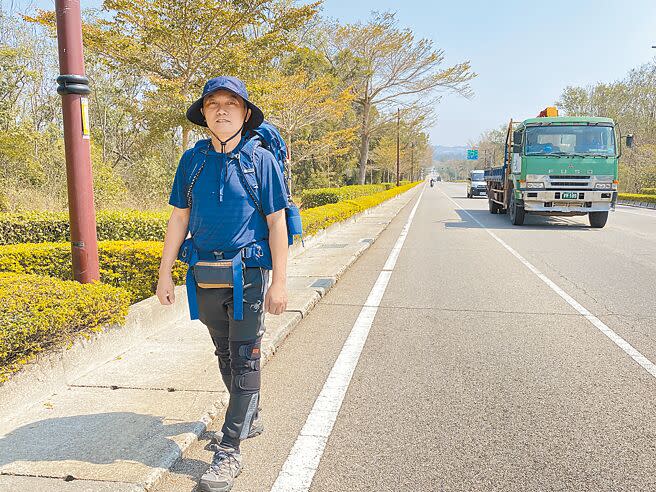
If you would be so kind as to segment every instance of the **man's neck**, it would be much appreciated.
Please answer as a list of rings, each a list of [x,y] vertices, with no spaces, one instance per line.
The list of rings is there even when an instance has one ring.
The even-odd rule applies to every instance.
[[[223,147],[223,152],[226,153],[232,152],[239,144],[241,140],[241,135],[238,135],[226,143],[224,149]],[[217,137],[213,136],[211,138],[212,145],[215,151],[221,153],[222,151],[222,147],[221,143]],[[229,135],[224,138],[228,138],[231,136]]]

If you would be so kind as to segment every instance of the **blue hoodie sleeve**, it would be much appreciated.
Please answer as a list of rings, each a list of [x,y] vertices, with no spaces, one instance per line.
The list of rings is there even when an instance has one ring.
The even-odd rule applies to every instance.
[[[268,151],[263,149],[258,153],[260,158],[260,185],[261,183],[260,196],[261,205],[265,215],[269,215],[283,209],[288,207],[287,193],[283,175],[279,166],[272,154]]]

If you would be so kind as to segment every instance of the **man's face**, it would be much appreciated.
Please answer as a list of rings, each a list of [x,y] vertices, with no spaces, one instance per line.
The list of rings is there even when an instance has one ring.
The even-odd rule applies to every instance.
[[[250,112],[247,108],[242,98],[228,91],[220,90],[204,98],[203,104],[203,114],[210,129],[219,136],[226,138],[236,133],[241,127],[244,122],[247,115],[250,117]]]

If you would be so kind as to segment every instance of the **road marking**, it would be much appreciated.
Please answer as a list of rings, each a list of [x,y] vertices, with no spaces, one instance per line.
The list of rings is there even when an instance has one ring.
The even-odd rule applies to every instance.
[[[643,355],[636,349],[590,312],[545,275],[493,232],[486,227],[478,220],[449,196],[441,190],[440,190],[453,204],[465,213],[515,257],[570,305],[626,353],[636,362],[654,377],[656,377],[656,365]]]
[[[309,489],[342,404],[344,398],[379,306],[408,233],[421,199],[425,190],[424,186],[399,236],[348,337],[289,455],[272,487],[270,492],[305,492]]]

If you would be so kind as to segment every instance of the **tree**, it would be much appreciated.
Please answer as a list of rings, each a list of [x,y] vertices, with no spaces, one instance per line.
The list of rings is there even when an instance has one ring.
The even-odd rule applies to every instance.
[[[620,167],[620,185],[622,189],[634,192],[638,192],[656,181],[656,170],[653,165],[656,145],[656,58],[653,61],[630,71],[628,75],[622,80],[610,83],[601,83],[586,87],[566,87],[557,103],[566,115],[577,116],[600,116],[613,118],[624,134],[633,132],[636,136],[636,146],[634,150],[624,149]]]
[[[228,2],[219,0],[105,0],[103,4],[104,15],[93,18],[83,26],[85,46],[104,60],[110,68],[137,72],[147,79],[148,88],[144,93],[144,109],[150,113],[155,126],[169,129],[181,126],[183,149],[187,147],[192,126],[185,118],[185,112],[191,101],[197,97],[207,79],[220,74],[236,75],[250,80],[274,59],[289,49],[293,31],[315,15],[319,4],[315,3],[296,7],[288,2],[272,0],[236,0]],[[54,12],[42,12],[34,20],[54,28]]]
[[[366,24],[358,23],[337,28],[333,41],[335,56],[352,76],[352,88],[361,120],[360,133],[359,180],[364,183],[370,143],[373,133],[389,119],[392,108],[398,106],[407,107],[422,99],[426,101],[438,90],[446,90],[467,96],[471,93],[468,82],[476,75],[470,71],[470,63],[466,62],[442,69],[444,51],[433,49],[433,42],[427,39],[415,40],[414,34],[408,29],[399,29],[394,13],[375,13]],[[377,125],[374,119],[375,112],[389,117],[379,118]]]
[[[350,108],[352,97],[348,91],[340,90],[337,82],[332,76],[326,75],[311,80],[306,71],[286,76],[282,73],[274,74],[258,84],[261,95],[257,98],[267,110],[267,118],[280,128],[292,156],[294,167],[310,159],[326,159],[333,155],[343,153],[343,145],[350,140],[355,133],[355,127],[345,128],[326,129],[319,138],[310,138],[312,129],[343,118]]]

